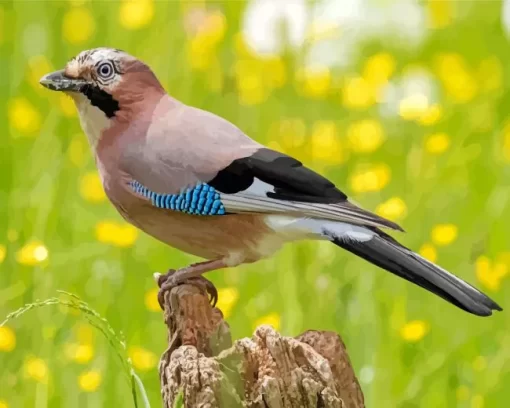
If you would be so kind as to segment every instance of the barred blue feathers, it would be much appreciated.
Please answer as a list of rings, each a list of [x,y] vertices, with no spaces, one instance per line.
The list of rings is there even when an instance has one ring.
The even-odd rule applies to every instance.
[[[199,184],[194,187],[190,187],[178,194],[164,194],[154,193],[137,181],[133,181],[129,184],[135,192],[151,200],[152,204],[156,207],[197,215],[225,215],[225,209],[220,199],[220,193],[210,186],[205,183]]]

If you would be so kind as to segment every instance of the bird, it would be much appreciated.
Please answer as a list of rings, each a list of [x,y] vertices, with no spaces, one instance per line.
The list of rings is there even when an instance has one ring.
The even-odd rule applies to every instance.
[[[494,310],[503,310],[496,302],[468,283],[401,244],[384,230],[404,231],[399,225],[356,205],[332,182],[293,157],[269,148],[253,140],[234,124],[215,114],[186,104],[169,95],[149,66],[135,57],[119,49],[101,47],[83,51],[68,61],[63,69],[43,76],[39,83],[50,90],[63,92],[72,98],[76,106],[81,126],[89,142],[106,196],[125,220],[154,238],[174,248],[199,257],[205,260],[164,275],[161,288],[177,285],[210,271],[254,262],[271,256],[285,244],[301,240],[316,240],[327,241],[377,266],[429,291],[465,311],[478,316],[490,316]]]

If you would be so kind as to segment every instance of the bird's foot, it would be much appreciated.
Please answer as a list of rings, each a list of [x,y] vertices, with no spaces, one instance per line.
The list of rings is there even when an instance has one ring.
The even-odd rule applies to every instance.
[[[218,292],[212,282],[202,276],[192,276],[191,278],[187,272],[189,268],[183,268],[185,269],[175,270],[171,269],[165,274],[154,273],[154,277],[159,287],[158,297],[158,301],[162,310],[164,310],[164,299],[165,293],[177,286],[188,283],[195,283],[205,289],[209,296],[210,301],[213,307],[216,305],[218,298]]]

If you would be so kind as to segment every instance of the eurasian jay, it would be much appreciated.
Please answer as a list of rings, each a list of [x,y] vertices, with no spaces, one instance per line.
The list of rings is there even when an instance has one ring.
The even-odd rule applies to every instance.
[[[207,260],[178,270],[163,284],[169,287],[212,270],[253,262],[271,255],[285,243],[302,239],[326,240],[380,267],[428,290],[466,311],[479,316],[487,316],[502,308],[487,296],[457,277],[403,246],[379,228],[402,230],[397,224],[356,206],[332,182],[306,167],[296,159],[265,147],[251,139],[232,123],[211,113],[184,104],[167,94],[154,74],[146,64],[120,50],[107,48],[98,48],[82,52],[67,63],[65,69],[44,76],[40,81],[46,88],[67,93],[76,104],[81,124],[91,146],[106,194],[121,215],[130,223],[166,244]]]

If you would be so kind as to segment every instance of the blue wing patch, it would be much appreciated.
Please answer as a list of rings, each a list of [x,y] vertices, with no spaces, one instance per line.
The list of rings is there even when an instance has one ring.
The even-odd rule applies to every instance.
[[[206,183],[199,184],[194,187],[190,187],[178,194],[164,194],[154,193],[137,181],[133,181],[129,184],[135,192],[151,200],[152,204],[156,207],[182,212],[195,215],[225,215],[225,209],[220,198],[220,193]]]

